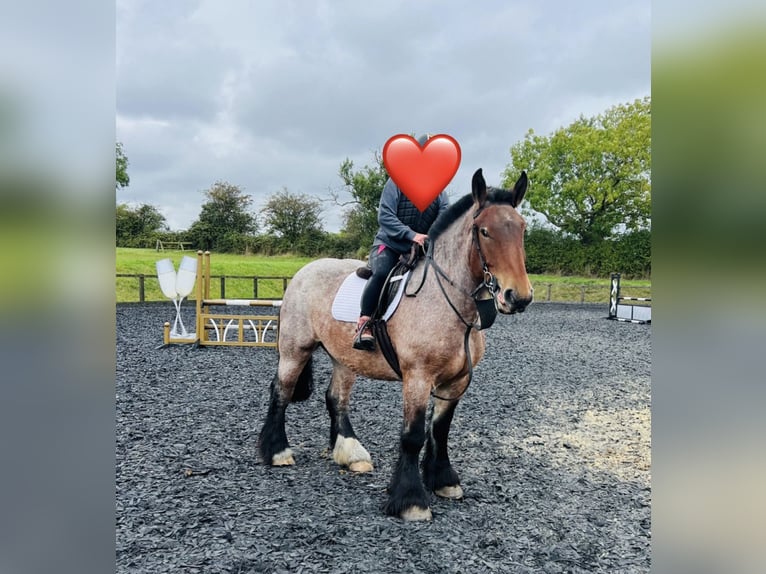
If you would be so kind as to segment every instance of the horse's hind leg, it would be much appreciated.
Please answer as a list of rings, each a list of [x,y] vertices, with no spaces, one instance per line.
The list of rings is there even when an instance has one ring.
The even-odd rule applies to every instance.
[[[351,390],[355,382],[355,374],[345,366],[333,360],[333,371],[331,383],[326,392],[326,403],[330,418],[330,445],[333,450],[333,459],[339,465],[348,467],[352,472],[371,472],[373,468],[370,455],[357,438],[353,430],[349,417],[349,406]]]
[[[434,406],[426,441],[426,450],[422,463],[423,479],[426,487],[440,497],[452,499],[459,499],[463,497],[463,491],[461,487],[458,475],[453,468],[449,460],[447,444],[449,431],[458,400],[451,401],[434,398]]]
[[[295,463],[286,434],[285,425],[285,413],[288,403],[305,400],[310,396],[313,384],[312,350],[295,353],[290,357],[280,356],[278,371],[271,384],[269,404],[266,418],[259,436],[258,446],[263,462],[275,466],[293,465]]]

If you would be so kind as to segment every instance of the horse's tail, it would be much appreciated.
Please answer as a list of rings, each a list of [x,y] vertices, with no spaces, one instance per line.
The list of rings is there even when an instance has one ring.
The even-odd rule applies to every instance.
[[[291,402],[298,402],[307,400],[311,395],[314,387],[313,380],[313,355],[305,365],[298,378],[291,400]]]

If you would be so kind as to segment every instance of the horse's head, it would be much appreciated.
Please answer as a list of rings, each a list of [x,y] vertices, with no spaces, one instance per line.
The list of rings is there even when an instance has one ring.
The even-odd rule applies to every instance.
[[[472,253],[471,267],[474,274],[481,275],[487,280],[485,269],[496,279],[498,288],[496,296],[496,304],[498,311],[508,314],[524,311],[533,298],[533,290],[528,278],[525,265],[524,239],[525,221],[516,210],[526,191],[528,183],[527,175],[523,171],[512,190],[495,189],[488,191],[481,169],[477,169],[472,180],[472,191],[475,209],[473,223],[474,227],[473,240],[475,244]]]

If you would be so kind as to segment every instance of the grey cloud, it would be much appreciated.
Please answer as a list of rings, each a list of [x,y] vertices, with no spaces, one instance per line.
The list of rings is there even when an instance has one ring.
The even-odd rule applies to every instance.
[[[203,0],[189,10],[177,2],[167,15],[163,4],[132,4],[122,12],[125,22],[118,26],[118,116],[118,135],[131,161],[129,194],[148,198],[160,192],[170,211],[177,196],[179,211],[188,212],[189,189],[201,190],[220,178],[245,187],[258,205],[283,186],[296,192],[326,195],[327,188],[339,188],[338,165],[347,156],[360,168],[395,133],[445,132],[456,138],[464,151],[461,168],[449,188],[456,196],[468,192],[471,173],[481,166],[489,183],[498,185],[512,144],[521,139],[529,128],[544,134],[580,116],[599,113],[611,105],[649,94],[649,2],[620,5],[604,2],[571,7],[571,3],[485,2],[480,4],[319,2],[311,4],[231,1],[223,4]],[[165,131],[135,123],[147,117],[168,123]],[[336,210],[327,209],[325,223],[341,222]]]

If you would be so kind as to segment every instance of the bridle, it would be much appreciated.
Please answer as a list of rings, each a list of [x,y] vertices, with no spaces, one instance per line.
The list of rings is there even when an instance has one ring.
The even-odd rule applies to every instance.
[[[473,374],[473,367],[470,352],[469,339],[472,328],[478,331],[491,327],[497,317],[497,308],[496,295],[499,289],[497,279],[490,270],[491,265],[487,261],[482,250],[479,235],[479,227],[473,222],[471,233],[472,245],[477,251],[482,268],[483,280],[473,291],[467,293],[450,278],[438,264],[433,257],[435,240],[430,240],[425,255],[425,266],[420,284],[414,293],[404,293],[410,297],[415,297],[421,290],[425,282],[429,267],[433,267],[437,283],[446,301],[465,327],[464,344],[468,368],[468,381],[464,389],[457,397],[451,398],[440,397],[431,391],[432,396],[441,400],[454,401],[459,400],[467,390],[472,380]],[[443,285],[442,278],[454,288],[472,299],[477,309],[479,317],[479,322],[468,322],[452,302]],[[483,210],[485,206],[481,206],[473,215],[474,220]],[[479,298],[485,293],[489,293],[490,297]]]
[[[405,293],[409,297],[415,297],[423,287],[427,276],[429,267],[433,267],[436,274],[437,283],[447,302],[463,324],[470,329],[482,330],[491,327],[495,320],[497,313],[497,309],[495,296],[499,290],[497,279],[490,270],[491,265],[487,261],[481,247],[481,242],[479,238],[479,227],[474,223],[471,231],[472,245],[476,250],[482,267],[483,281],[470,293],[466,292],[454,282],[438,264],[433,257],[435,240],[429,240],[428,247],[425,253],[425,268],[419,285],[414,293]],[[469,323],[456,308],[443,286],[441,279],[443,279],[454,288],[473,300],[479,315],[479,322]],[[484,207],[480,207],[473,215],[474,220],[483,211]],[[490,297],[480,298],[484,293],[489,293]]]

